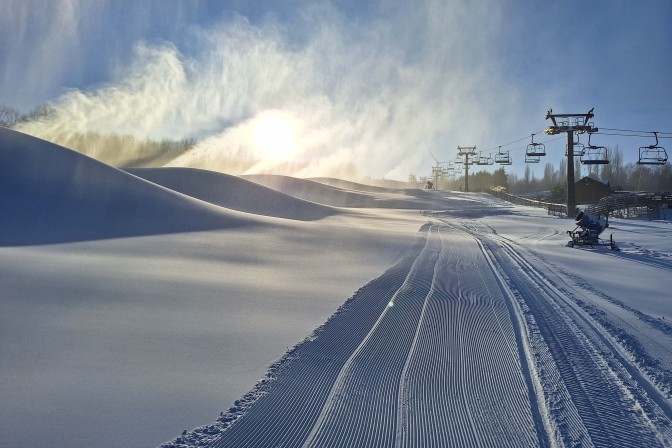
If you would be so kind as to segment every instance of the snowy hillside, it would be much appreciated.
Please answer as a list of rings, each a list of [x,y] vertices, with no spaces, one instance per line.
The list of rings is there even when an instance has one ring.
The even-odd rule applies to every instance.
[[[186,168],[138,168],[125,170],[128,172],[160,185],[219,206],[244,212],[290,219],[295,219],[308,221],[321,219],[336,213],[336,210],[326,206],[302,200],[238,177],[210,171]]]
[[[592,446],[627,447],[672,446],[672,243],[670,222],[612,220],[610,228],[621,252],[602,247],[570,248],[565,245],[574,220],[546,216],[544,210],[514,206],[486,194],[411,190],[382,190],[346,182],[255,175],[243,179],[200,170],[170,169],[120,171],[62,147],[0,128],[0,397],[0,426],[4,446],[133,447],[253,447]]]
[[[669,295],[672,255],[669,223],[643,223],[613,220],[611,229],[622,237],[620,253],[604,248],[576,249],[565,247],[568,220],[549,217],[537,209],[512,207],[481,194],[436,193],[440,212],[425,212],[429,222],[422,227],[417,243],[395,265],[360,289],[327,323],[271,367],[266,377],[213,425],[202,427],[165,446],[302,446],[306,447],[349,446],[605,446],[630,447],[669,446],[672,442],[671,416],[672,368],[672,306]]]
[[[2,207],[2,218],[0,222],[0,245],[37,244],[125,236],[155,234],[235,227],[253,223],[248,217],[220,209],[142,180],[76,152],[5,128],[0,128],[0,203]]]
[[[372,208],[379,208],[422,209],[431,208],[432,200],[426,198],[426,193],[421,190],[409,190],[405,192],[398,190],[386,190],[382,192],[376,187],[363,187],[358,184],[347,182],[332,182],[326,183],[277,175],[265,175],[258,174],[243,176],[247,179],[296,197],[309,201],[337,207]]]

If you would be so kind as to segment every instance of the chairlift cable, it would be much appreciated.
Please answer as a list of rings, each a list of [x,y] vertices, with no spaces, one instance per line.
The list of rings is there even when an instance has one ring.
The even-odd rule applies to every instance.
[[[525,135],[527,136],[521,138],[502,145],[499,145],[483,150],[484,151],[492,151],[496,150],[501,146],[501,147],[505,147],[519,142],[525,140],[529,139],[529,134]],[[539,134],[543,132],[543,130],[541,131],[535,133],[535,134]]]
[[[628,132],[632,133],[643,134],[650,134],[654,132],[656,132],[659,134],[663,134],[672,135],[672,132],[649,131],[637,130],[629,130],[623,129],[609,128],[601,127],[598,129],[602,129],[610,131]]]
[[[599,132],[595,132],[595,134],[605,135],[610,136],[634,137],[641,138],[650,138],[652,133],[654,132],[649,132],[645,135],[641,134],[631,134],[611,133]],[[658,138],[661,139],[668,139],[672,138],[672,135],[668,136],[663,136],[659,135]],[[664,133],[662,134],[666,134],[668,133]],[[657,133],[660,134],[662,133]]]

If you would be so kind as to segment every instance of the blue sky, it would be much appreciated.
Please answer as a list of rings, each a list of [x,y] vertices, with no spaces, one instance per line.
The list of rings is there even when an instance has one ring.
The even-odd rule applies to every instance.
[[[343,163],[355,164],[360,175],[405,178],[409,173],[428,174],[432,161],[429,150],[443,160],[454,159],[456,145],[473,145],[486,150],[544,129],[546,109],[573,114],[594,108],[597,127],[672,132],[672,3],[667,0],[566,2],[432,0],[405,2],[397,0],[361,1],[170,1],[0,0],[0,103],[25,111],[42,102],[51,102],[64,110],[56,129],[94,130],[173,138],[196,137],[210,142],[194,161],[223,170],[221,157],[245,156],[251,130],[272,113],[293,122],[297,148],[293,156],[312,169],[297,174],[324,174]],[[645,139],[595,135],[593,143],[620,147],[631,162],[638,146],[651,143]],[[564,151],[564,141],[548,144],[548,161],[557,165]],[[525,165],[518,161],[512,168],[521,172]]]

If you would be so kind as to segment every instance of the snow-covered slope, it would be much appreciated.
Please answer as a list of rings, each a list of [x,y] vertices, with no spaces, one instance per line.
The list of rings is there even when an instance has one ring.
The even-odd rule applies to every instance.
[[[278,175],[255,174],[257,175],[244,175],[245,178],[290,195],[310,201],[331,206],[340,207],[365,208],[392,208],[421,210],[427,208],[431,208],[433,201],[436,197],[429,197],[420,190],[410,190],[414,195],[410,195],[406,193],[400,193],[396,190],[381,189],[377,187],[367,188],[358,184],[344,182],[341,187],[310,180]]]
[[[613,252],[604,247],[580,249],[566,247],[562,229],[573,221],[547,216],[541,211],[524,207],[509,207],[486,195],[457,193],[434,193],[444,198],[437,212],[424,212],[431,222],[422,227],[420,241],[383,275],[368,282],[316,332],[272,365],[266,377],[214,424],[196,429],[165,446],[223,447],[298,446],[308,447],[553,446],[664,447],[672,444],[672,331],[669,295],[672,254],[665,233],[669,225],[614,221],[611,228],[621,233],[623,252]],[[651,243],[659,250],[643,249]]]
[[[365,192],[382,193],[396,192],[401,193],[406,191],[402,189],[387,188],[378,186],[370,185],[335,178],[321,177],[317,178],[309,178],[309,180],[336,187],[349,190]]]
[[[309,221],[321,219],[334,214],[336,210],[330,207],[296,198],[259,184],[239,177],[206,170],[187,168],[135,168],[125,170],[130,173],[160,185],[210,203],[227,208],[249,213],[298,220]]]
[[[0,245],[36,244],[127,236],[204,230],[235,227],[254,224],[254,220],[239,213],[225,210],[161,187],[109,166],[69,149],[5,128],[0,128]]]
[[[0,432],[7,446],[146,447],[177,436],[184,429],[222,417],[166,444],[173,447],[360,446],[547,446],[672,447],[672,307],[670,303],[672,252],[670,223],[612,220],[610,230],[621,250],[564,247],[574,221],[548,216],[543,210],[514,206],[485,194],[432,191],[380,191],[342,182],[339,187],[277,176],[255,176],[287,194],[270,192],[256,184],[192,170],[145,171],[191,197],[45,142],[0,129]],[[291,193],[360,209],[339,211],[287,197]],[[234,189],[251,203],[233,202],[222,193]],[[276,201],[255,203],[262,190]],[[284,206],[289,219],[275,219]]]

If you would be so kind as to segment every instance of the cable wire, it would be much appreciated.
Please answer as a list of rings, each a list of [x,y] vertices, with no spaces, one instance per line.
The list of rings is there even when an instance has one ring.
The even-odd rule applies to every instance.
[[[648,134],[652,134],[655,132],[659,134],[661,134],[672,135],[672,132],[647,131],[637,130],[629,130],[625,129],[609,128],[599,127],[599,129],[602,129],[610,131],[627,132],[641,134],[645,133]]]

